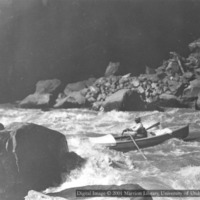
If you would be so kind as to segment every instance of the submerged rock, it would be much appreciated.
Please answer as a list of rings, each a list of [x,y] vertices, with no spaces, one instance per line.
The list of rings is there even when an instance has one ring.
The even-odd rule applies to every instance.
[[[32,189],[41,191],[49,187],[54,186],[61,183],[61,176],[63,172],[68,172],[73,169],[79,166],[84,160],[77,155],[68,152],[68,147],[67,142],[64,135],[56,131],[35,124],[13,123],[8,127],[4,130],[1,131],[0,138],[0,191],[4,191],[0,195],[5,195],[4,200],[20,200],[24,197],[28,190]],[[73,158],[76,161],[72,162]]]

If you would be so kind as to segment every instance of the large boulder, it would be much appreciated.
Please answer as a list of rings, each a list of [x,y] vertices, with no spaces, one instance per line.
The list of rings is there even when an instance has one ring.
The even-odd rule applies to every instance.
[[[96,191],[94,190],[101,191],[120,191],[124,192],[125,196],[125,191],[130,191],[128,192],[135,191],[143,191],[145,192],[146,190],[137,184],[125,184],[121,185],[91,185],[80,187],[66,189],[62,191],[45,195],[44,194],[33,191],[29,191],[28,195],[25,198],[25,200],[55,200],[62,200],[82,198],[87,198],[87,199],[91,197],[92,199],[92,195],[88,197],[81,196],[81,193],[78,193],[78,190],[87,191],[87,190],[92,191]],[[152,197],[149,195],[142,195],[138,197],[135,197],[127,195],[125,198],[128,200],[152,200]],[[109,198],[113,198],[114,197],[105,196],[104,195],[105,199]],[[115,197],[119,197],[121,196],[117,196]]]
[[[64,90],[64,94],[67,96],[68,95],[72,92],[77,91],[79,91],[85,88],[86,86],[84,81],[78,81],[80,82],[71,83],[67,84],[67,85]]]
[[[190,81],[190,85],[183,91],[183,97],[188,98],[194,97],[198,97],[198,95],[200,91],[200,79],[196,79],[192,81]]]
[[[59,86],[60,86],[61,82],[61,81],[57,79],[54,79],[50,80],[43,80],[39,81],[36,85],[36,91],[34,92],[42,94],[49,93],[54,93]]]
[[[163,107],[180,107],[181,105],[180,101],[175,95],[163,93],[163,95],[162,93],[159,97],[159,101],[158,99],[157,105]]]
[[[97,80],[94,78],[89,78],[89,79],[82,81],[67,84],[67,85],[64,90],[63,93],[60,93],[57,98],[54,107],[57,108],[75,108],[86,107],[88,102],[87,101],[85,96],[86,96],[88,89],[88,88],[92,87],[93,83]]]
[[[85,107],[87,103],[86,98],[82,95],[81,91],[75,91],[77,92],[72,92],[67,95],[68,96],[57,98],[56,103],[54,106],[56,108],[76,108]]]
[[[199,97],[183,97],[180,99],[181,107],[182,107],[194,109],[196,109],[197,99]]]
[[[91,86],[96,80],[95,78],[90,78],[86,80],[73,83],[66,84],[68,85],[66,86],[63,93],[67,96],[68,95],[72,92],[80,91]]]
[[[0,131],[5,129],[4,125],[1,123],[0,124]]]
[[[181,97],[181,105],[184,107],[192,108],[196,108],[199,109],[198,106],[199,108],[199,103],[200,87],[200,79],[195,79],[191,81],[190,80],[188,87],[183,90],[183,93]]]
[[[20,200],[24,197],[28,190],[32,189],[41,191],[49,187],[54,186],[61,183],[61,174],[64,172],[68,172],[76,167],[83,162],[83,159],[79,157],[79,156],[68,151],[68,147],[67,142],[64,135],[56,131],[48,129],[48,128],[34,124],[20,123],[13,123],[8,127],[0,132],[0,192],[1,190],[0,196],[4,196],[3,200]],[[73,159],[77,161],[72,162]],[[69,165],[66,163],[70,163]]]
[[[61,85],[61,81],[57,79],[52,79],[54,80],[45,80],[39,81],[36,85],[36,90],[34,94],[31,94],[21,101],[19,105],[24,108],[28,107],[32,108],[36,107],[48,107],[52,105],[59,91],[60,85]]]
[[[47,94],[34,93],[29,95],[24,99],[20,102],[20,107],[27,108],[39,108],[48,107],[50,106],[52,94],[47,93]]]
[[[106,98],[102,105],[104,109],[104,111],[118,110],[121,111],[134,111],[143,110],[145,109],[145,105],[141,98],[141,97],[137,92],[127,89],[122,89],[112,94]]]
[[[190,85],[186,88],[184,89],[182,97],[182,104],[186,106],[184,107],[194,108],[199,109],[199,103],[200,87],[200,79],[195,79],[192,81],[190,81]]]

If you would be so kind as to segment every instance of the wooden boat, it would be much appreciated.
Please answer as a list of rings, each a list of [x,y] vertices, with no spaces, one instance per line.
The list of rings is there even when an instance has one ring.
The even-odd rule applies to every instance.
[[[165,133],[158,135],[152,136],[146,137],[148,138],[135,139],[135,141],[137,144],[139,148],[145,148],[153,146],[160,144],[169,139],[174,138],[183,139],[187,137],[189,133],[189,126],[187,125],[188,126],[177,127],[173,127],[169,128],[171,131],[171,133]],[[137,148],[131,139],[130,136],[124,136],[122,137],[114,137],[116,141],[116,145],[110,146],[108,147],[111,149],[117,150],[118,151],[127,152],[133,150],[137,150]]]
[[[164,131],[165,130],[164,128],[162,132],[161,130],[161,134],[158,134],[154,136],[149,136],[146,138],[135,139],[135,141],[139,148],[145,148],[153,146],[160,144],[169,139],[174,138],[183,139],[187,137],[189,133],[189,126],[187,125],[185,126],[180,127],[175,126],[168,128]],[[126,152],[134,150],[137,150],[137,148],[129,135],[123,136],[114,136],[110,134],[109,135],[98,137],[89,138],[90,142],[97,144],[100,144],[108,147],[111,149],[119,151]]]

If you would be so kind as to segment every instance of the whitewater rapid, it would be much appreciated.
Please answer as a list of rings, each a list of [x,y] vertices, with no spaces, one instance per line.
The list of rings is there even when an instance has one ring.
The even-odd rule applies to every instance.
[[[58,131],[62,133],[66,136],[70,150],[75,152],[87,160],[86,164],[80,169],[73,170],[69,175],[63,175],[64,184],[57,188],[51,188],[45,191],[50,192],[59,191],[65,189],[80,186],[105,184],[103,185],[115,184],[119,185],[129,183],[136,183],[149,190],[164,189],[200,189],[200,141],[186,142],[176,139],[169,140],[162,144],[157,146],[148,148],[143,150],[148,160],[149,161],[145,161],[139,152],[133,151],[126,153],[118,152],[104,147],[91,144],[87,138],[90,136],[100,136],[103,134],[120,134],[122,130],[133,125],[135,116],[141,116],[146,127],[158,121],[169,124],[178,124],[176,125],[190,124],[190,132],[200,132],[200,112],[186,109],[170,109],[165,112],[160,112],[156,111],[150,112],[121,112],[113,111],[105,113],[92,111],[84,109],[59,109],[47,111],[46,112],[38,109],[23,109],[8,105],[0,105],[0,122],[6,126],[13,122],[26,122],[39,124]],[[110,164],[112,160],[122,163],[123,168],[118,168]],[[157,200],[162,199],[167,200],[175,198],[163,197],[153,197]],[[185,199],[199,199],[190,197]]]

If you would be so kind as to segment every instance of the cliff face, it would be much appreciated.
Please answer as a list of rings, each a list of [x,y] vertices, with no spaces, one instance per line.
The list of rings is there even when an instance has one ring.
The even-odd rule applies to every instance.
[[[58,78],[65,82],[71,82],[85,79],[93,75],[97,77],[102,76],[109,61],[117,62],[121,63],[121,73],[126,73],[131,72],[136,75],[144,70],[145,66],[158,67],[162,60],[168,57],[168,51],[176,51],[182,54],[186,53],[183,49],[187,49],[187,44],[200,36],[200,31],[198,25],[200,18],[199,10],[200,6],[200,2],[194,1],[161,1],[155,0],[151,1],[139,0],[134,1],[122,0],[110,1],[104,0],[102,1],[90,0],[83,1],[79,0],[68,1],[62,0],[2,0],[0,3],[0,53],[0,102],[21,99],[34,90],[35,83],[39,80],[43,79]]]

